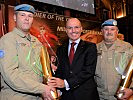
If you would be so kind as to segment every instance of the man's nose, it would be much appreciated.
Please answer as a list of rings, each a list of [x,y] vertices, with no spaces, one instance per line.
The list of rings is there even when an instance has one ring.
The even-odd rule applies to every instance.
[[[76,30],[73,26],[72,31],[72,32],[76,32]]]
[[[108,33],[111,33],[111,29],[108,29]]]
[[[27,16],[26,15],[25,20],[29,20],[29,17]]]

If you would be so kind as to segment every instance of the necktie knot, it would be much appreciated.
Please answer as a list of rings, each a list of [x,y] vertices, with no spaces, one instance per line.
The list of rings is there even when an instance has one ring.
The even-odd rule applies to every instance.
[[[71,43],[71,47],[73,47],[77,44],[74,42],[73,42]]]

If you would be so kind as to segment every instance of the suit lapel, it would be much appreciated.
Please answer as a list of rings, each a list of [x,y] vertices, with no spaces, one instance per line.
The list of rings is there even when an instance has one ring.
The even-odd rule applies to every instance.
[[[64,43],[63,49],[64,53],[64,57],[65,61],[67,64],[68,65],[70,65],[68,55],[68,48],[69,40],[65,45]]]

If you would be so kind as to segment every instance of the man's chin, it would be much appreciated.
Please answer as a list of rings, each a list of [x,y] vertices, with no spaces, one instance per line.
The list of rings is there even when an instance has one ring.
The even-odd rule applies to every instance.
[[[24,32],[29,32],[29,29],[23,29]]]
[[[106,42],[109,43],[113,43],[115,41],[111,39],[107,39]]]

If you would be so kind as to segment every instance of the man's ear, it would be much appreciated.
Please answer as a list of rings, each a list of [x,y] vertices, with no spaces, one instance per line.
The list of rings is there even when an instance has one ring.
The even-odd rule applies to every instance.
[[[103,32],[103,28],[102,27],[101,32]]]
[[[118,28],[118,32],[119,34],[119,30]]]
[[[103,27],[101,30],[102,36],[103,34]]]
[[[14,20],[16,23],[16,14],[14,14]]]
[[[66,27],[64,28],[66,33],[67,33],[67,28]]]
[[[82,32],[81,30],[82,33],[83,31],[83,27],[81,27]]]

